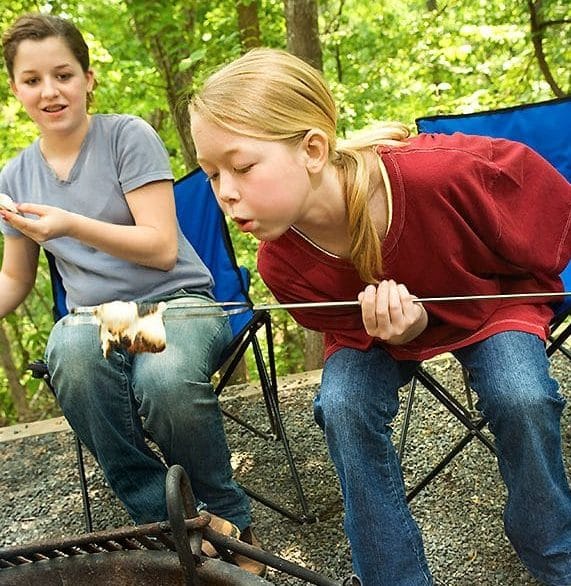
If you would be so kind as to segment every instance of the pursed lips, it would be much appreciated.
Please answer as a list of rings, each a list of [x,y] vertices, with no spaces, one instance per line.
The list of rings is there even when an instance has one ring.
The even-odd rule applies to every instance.
[[[241,231],[250,231],[250,230],[252,226],[253,220],[236,217],[232,216],[234,217],[231,217],[232,221],[236,224]]]

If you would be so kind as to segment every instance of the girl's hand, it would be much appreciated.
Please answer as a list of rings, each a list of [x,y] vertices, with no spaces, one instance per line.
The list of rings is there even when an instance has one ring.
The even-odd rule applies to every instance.
[[[20,213],[32,214],[38,218],[31,219],[15,213],[2,211],[2,216],[6,222],[29,238],[40,244],[54,238],[70,235],[73,222],[74,214],[57,207],[37,204],[28,204],[24,203],[17,206]]]
[[[369,335],[380,339],[390,344],[396,345],[406,343],[414,339],[426,328],[428,321],[428,316],[422,304],[412,302],[416,297],[410,294],[405,286],[392,280],[383,281],[377,286],[369,285],[357,296],[361,305],[363,322],[366,330]]]

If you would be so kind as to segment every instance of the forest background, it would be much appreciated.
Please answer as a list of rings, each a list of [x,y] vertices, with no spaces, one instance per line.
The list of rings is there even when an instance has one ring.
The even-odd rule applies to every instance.
[[[380,120],[401,120],[414,130],[416,117],[433,114],[481,111],[546,100],[571,94],[571,6],[567,0],[230,0],[107,0],[42,2],[8,0],[0,14],[0,28],[3,32],[21,13],[38,10],[72,18],[87,38],[98,83],[92,111],[129,113],[143,117],[153,125],[167,145],[176,178],[196,167],[184,100],[213,69],[258,45],[285,48],[323,70],[338,101],[342,135]],[[43,259],[34,291],[20,308],[0,322],[0,425],[49,417],[60,413],[43,382],[32,378],[27,364],[42,356],[52,323],[50,277]],[[284,374],[314,368],[320,364],[320,337],[297,327],[284,311],[273,313],[278,372]],[[5,69],[0,74],[0,167],[38,136],[35,128],[10,92]],[[271,296],[255,272],[256,240],[232,231],[239,262],[252,271],[251,297],[257,302],[269,301]],[[247,363],[243,375],[250,376]]]

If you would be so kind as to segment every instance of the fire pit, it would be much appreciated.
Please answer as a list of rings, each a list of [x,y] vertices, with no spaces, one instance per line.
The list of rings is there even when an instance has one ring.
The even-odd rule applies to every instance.
[[[90,533],[74,538],[44,541],[0,550],[0,586],[92,586],[96,584],[151,586],[233,586],[262,586],[272,584],[268,580],[252,575],[232,563],[231,552],[239,553],[264,563],[268,566],[301,579],[304,583],[322,586],[340,586],[340,583],[265,551],[219,533],[209,526],[209,515],[198,515],[188,477],[180,466],[172,466],[167,473],[166,488],[169,521],[119,529],[109,532]],[[221,556],[216,559],[204,557],[201,553],[202,538],[211,542]]]

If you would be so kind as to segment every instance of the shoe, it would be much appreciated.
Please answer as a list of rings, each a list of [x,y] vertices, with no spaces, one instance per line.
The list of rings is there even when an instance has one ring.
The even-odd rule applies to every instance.
[[[237,553],[233,553],[232,556],[236,564],[241,568],[257,576],[265,577],[267,572],[267,566],[263,563],[245,556]],[[260,548],[261,544],[253,532],[253,531],[250,525],[240,533],[239,540],[255,547]]]
[[[260,543],[254,534],[250,526],[245,529],[241,532],[236,525],[227,520],[206,511],[205,511],[210,517],[210,521],[209,525],[214,531],[241,541],[248,544],[260,548]],[[262,563],[237,553],[231,553],[232,559],[237,566],[257,576],[265,577],[267,570],[266,565]],[[215,547],[208,541],[203,539],[201,549],[203,555],[212,558],[217,558],[219,555]]]
[[[240,539],[240,531],[237,526],[227,520],[205,511],[210,517],[210,521],[209,526],[215,531],[223,535],[232,537],[236,539]],[[201,547],[202,554],[207,557],[214,558],[220,557],[216,548],[208,541],[203,539]],[[201,511],[199,514],[203,514]]]

